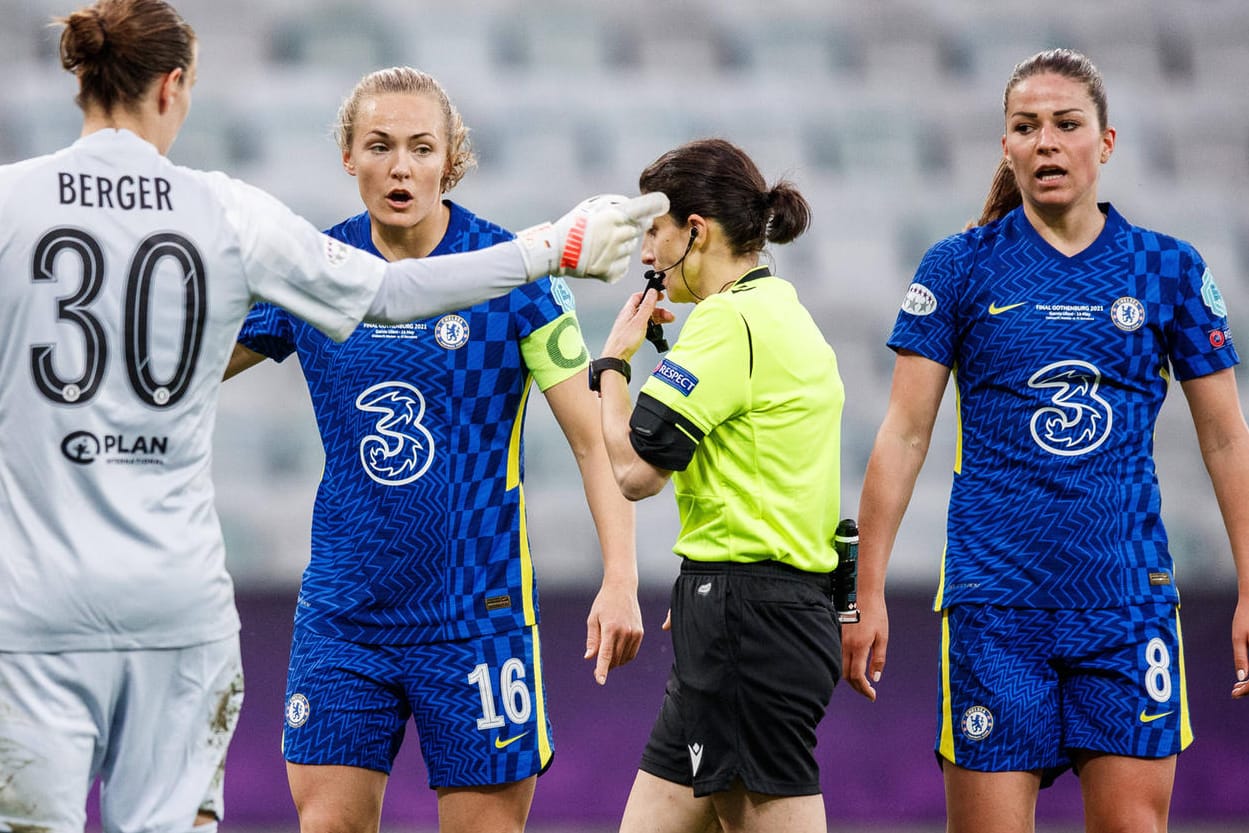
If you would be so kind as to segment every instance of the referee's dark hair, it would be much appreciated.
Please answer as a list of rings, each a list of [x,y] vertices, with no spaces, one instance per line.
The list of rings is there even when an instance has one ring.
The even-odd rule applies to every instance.
[[[147,92],[154,80],[176,69],[189,70],[194,59],[195,33],[172,6],[162,0],[99,0],[93,4],[53,21],[65,27],[60,38],[60,58],[63,68],[75,74],[79,81],[79,93],[75,100],[79,107],[97,106],[107,113],[118,107],[133,109]]]
[[[716,220],[720,225],[735,256],[759,252],[770,242],[781,244],[788,243],[803,233],[810,223],[811,210],[808,202],[791,182],[782,179],[770,188],[755,164],[742,149],[721,138],[695,140],[668,151],[649,165],[639,177],[640,193],[663,192],[670,200],[670,215],[683,225],[693,213]]]

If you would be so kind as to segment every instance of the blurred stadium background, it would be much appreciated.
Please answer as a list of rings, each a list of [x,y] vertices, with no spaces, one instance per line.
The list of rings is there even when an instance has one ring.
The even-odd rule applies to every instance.
[[[201,37],[200,72],[190,119],[170,155],[178,163],[230,172],[273,193],[323,227],[360,210],[354,181],[343,172],[329,132],[338,104],[361,75],[375,68],[410,63],[439,77],[469,124],[480,164],[450,197],[513,229],[556,216],[583,196],[604,191],[634,193],[639,169],[667,148],[696,136],[721,135],[746,147],[770,179],[792,178],[814,205],[814,228],[773,255],[779,273],[793,279],[838,353],[848,396],[844,421],[843,512],[853,516],[867,454],[887,398],[892,355],[882,344],[923,249],[977,214],[1000,150],[1002,88],[1015,62],[1045,47],[1070,45],[1087,53],[1104,72],[1119,142],[1100,189],[1129,219],[1195,242],[1212,267],[1236,322],[1249,319],[1249,95],[1249,4],[1242,0],[872,0],[639,0],[628,4],[566,0],[483,0],[454,4],[412,0],[189,0],[176,4]],[[597,547],[572,458],[541,397],[534,397],[527,430],[528,505],[546,616],[547,668],[559,756],[537,791],[533,823],[560,829],[608,828],[618,817],[669,662],[662,622],[665,589],[674,574],[675,508],[666,495],[639,505],[639,558],[649,635],[642,657],[597,691],[579,658],[583,619],[598,579]],[[277,747],[289,613],[307,552],[310,508],[323,459],[298,367],[263,364],[224,387],[217,437],[218,501],[244,619],[249,695],[228,775],[229,827],[294,826]],[[886,692],[873,708],[839,689],[820,745],[831,826],[940,828],[940,780],[930,754],[935,618],[924,612],[935,586],[953,449],[952,396],[947,396],[936,438],[892,560],[890,598],[895,617]],[[1198,744],[1181,758],[1173,830],[1249,829],[1248,707],[1231,710],[1227,629],[1236,594],[1230,555],[1182,395],[1175,391],[1158,424],[1157,457],[1185,609]],[[51,151],[75,139],[80,125],[73,78],[60,70],[49,18],[82,5],[71,0],[0,0],[0,163]],[[403,754],[387,803],[386,824],[399,831],[433,823],[432,801],[415,749]],[[576,284],[578,309],[590,349],[596,351],[629,287]],[[1041,819],[1054,831],[1078,826],[1078,787],[1070,777],[1042,798]]]

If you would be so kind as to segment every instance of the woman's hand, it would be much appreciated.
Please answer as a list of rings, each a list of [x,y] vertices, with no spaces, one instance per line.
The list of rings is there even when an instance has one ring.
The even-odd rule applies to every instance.
[[[629,362],[645,337],[647,326],[652,320],[660,324],[669,323],[676,319],[672,311],[656,306],[663,297],[661,292],[649,288],[641,292],[633,293],[626,302],[615,321],[600,356],[619,357]]]

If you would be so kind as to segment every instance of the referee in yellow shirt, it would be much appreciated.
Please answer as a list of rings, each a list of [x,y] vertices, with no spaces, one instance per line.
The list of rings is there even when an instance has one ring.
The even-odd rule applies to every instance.
[[[590,385],[601,394],[603,429],[617,483],[633,501],[656,494],[672,479],[682,526],[674,550],[684,560],[671,596],[672,672],[625,811],[621,831],[778,830],[824,832],[826,823],[814,750],[817,729],[840,673],[840,633],[830,595],[837,557],[832,543],[839,516],[840,419],[844,394],[834,353],[791,285],[759,262],[766,243],[785,244],[807,230],[810,206],[789,181],[769,186],[747,154],[727,141],[713,139],[691,142],[661,155],[640,176],[640,191],[667,193],[672,210],[656,219],[643,238],[642,261],[662,273],[664,292],[670,301],[695,303],[677,342],[643,385],[636,408],[629,402],[630,361],[651,322],[672,322],[672,313],[656,306],[660,294],[649,290],[631,296],[615,322],[601,357],[591,362]]]

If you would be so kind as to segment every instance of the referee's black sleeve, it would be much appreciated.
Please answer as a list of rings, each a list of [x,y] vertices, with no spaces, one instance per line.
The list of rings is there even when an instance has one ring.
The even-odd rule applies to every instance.
[[[704,435],[691,421],[646,393],[641,393],[630,419],[630,441],[635,452],[645,461],[659,468],[670,471],[684,471]]]

